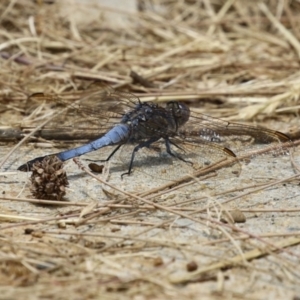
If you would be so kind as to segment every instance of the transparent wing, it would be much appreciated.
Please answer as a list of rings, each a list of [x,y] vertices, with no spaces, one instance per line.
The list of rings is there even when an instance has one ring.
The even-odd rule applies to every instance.
[[[179,130],[181,134],[187,138],[192,137],[209,142],[213,142],[222,145],[222,146],[231,150],[237,155],[242,155],[253,150],[257,147],[261,147],[261,144],[269,144],[274,145],[274,149],[280,152],[280,145],[285,142],[290,142],[290,138],[286,135],[280,132],[260,127],[256,127],[243,124],[228,122],[224,120],[215,118],[196,112],[192,112],[189,120],[186,125]]]
[[[54,139],[73,140],[80,139],[89,140],[97,138],[105,133],[116,124],[119,123],[123,115],[134,108],[140,100],[132,94],[116,92],[111,88],[106,86],[99,89],[99,87],[76,93],[73,92],[62,96],[40,94],[42,93],[32,95],[28,100],[30,108],[28,114],[30,115],[24,119],[21,126],[26,131],[30,131],[51,115],[56,114],[58,115],[40,131],[37,134],[46,139]],[[267,129],[229,122],[192,111],[189,120],[186,125],[179,130],[179,134],[187,138],[192,137],[199,140],[209,142],[215,142],[239,154],[244,152],[251,148],[256,144],[279,144],[283,142],[289,141],[289,137],[277,131]],[[176,132],[169,132],[168,135],[176,135]]]
[[[178,175],[187,174],[191,175],[200,170],[224,160],[234,159],[234,153],[239,156],[253,149],[253,145],[261,143],[278,145],[289,140],[287,136],[277,131],[229,122],[192,111],[188,122],[177,130],[167,129],[160,124],[153,124],[149,121],[145,123],[154,128],[145,128],[142,121],[139,126],[139,130],[148,134],[156,131],[156,136],[169,136],[171,143],[171,147],[175,157],[167,153],[163,139],[154,143],[148,148],[142,148],[136,154],[133,164],[133,171],[146,173],[156,177],[158,176],[167,180],[176,180]],[[111,88],[97,89],[61,96],[38,94],[33,95],[28,99],[31,106],[31,112],[21,125],[30,130],[52,114],[56,116],[37,134],[46,139],[53,139],[74,140],[79,139],[90,140],[100,137],[115,125],[120,122],[124,114],[134,109],[139,102],[138,98],[131,94],[116,92]],[[138,145],[124,145],[120,155],[121,159],[127,167],[127,171],[133,149]],[[234,169],[231,173],[239,173]],[[162,131],[160,135],[158,130]]]
[[[150,148],[144,148],[139,150],[136,154],[133,164],[133,172],[141,172],[149,175],[154,178],[158,177],[165,180],[176,180],[180,177],[187,175],[194,175],[199,173],[199,171],[207,169],[211,166],[223,162],[228,176],[240,173],[241,166],[235,156],[250,158],[249,153],[253,156],[261,154],[255,150],[266,148],[263,144],[271,144],[271,154],[285,154],[286,150],[283,146],[283,142],[290,142],[289,137],[278,131],[236,123],[232,123],[196,112],[192,112],[188,121],[178,132],[167,132],[172,142],[172,151],[182,159],[177,158],[168,154],[164,142],[160,141],[152,144]],[[127,167],[134,147],[129,148],[127,146],[123,148],[121,157],[123,162],[127,161]]]
[[[85,140],[89,140],[97,138],[105,133],[116,124],[119,123],[123,115],[134,108],[139,101],[139,99],[133,95],[128,93],[118,93],[111,89],[106,89],[102,90],[98,89],[86,92],[74,93],[62,96],[48,95],[41,93],[31,95],[28,100],[28,116],[23,121],[21,126],[25,132],[32,130],[48,118],[55,116],[45,127],[35,134],[45,139],[68,140],[74,140],[78,139]]]

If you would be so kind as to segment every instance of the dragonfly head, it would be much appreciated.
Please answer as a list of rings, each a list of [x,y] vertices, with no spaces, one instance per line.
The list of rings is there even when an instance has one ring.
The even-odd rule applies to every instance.
[[[188,106],[183,103],[179,102],[172,101],[167,103],[167,110],[169,110],[176,121],[179,127],[183,125],[189,120],[190,114],[190,110]]]

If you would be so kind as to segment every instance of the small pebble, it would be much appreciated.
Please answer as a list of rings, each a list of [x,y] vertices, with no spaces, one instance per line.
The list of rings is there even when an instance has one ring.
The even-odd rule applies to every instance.
[[[239,210],[235,209],[237,210],[233,210],[226,212],[224,211],[222,214],[221,221],[225,222],[226,223],[244,223],[246,222],[246,218],[244,214]]]
[[[104,165],[99,165],[95,163],[91,163],[88,165],[90,169],[94,172],[98,173],[102,173],[103,171]]]
[[[192,272],[198,269],[198,264],[194,261],[190,261],[192,262],[187,263],[186,268],[188,272]]]
[[[161,257],[158,257],[154,258],[153,266],[154,265],[156,267],[160,266],[164,264],[163,259]]]

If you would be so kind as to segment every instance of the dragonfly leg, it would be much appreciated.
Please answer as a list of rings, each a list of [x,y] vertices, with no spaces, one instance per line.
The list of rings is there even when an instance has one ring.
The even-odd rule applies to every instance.
[[[186,151],[174,142],[168,139],[165,139],[165,140],[167,144],[168,142],[168,146],[166,143],[166,147],[168,149],[169,148],[170,150],[170,145],[172,144],[173,145],[177,148],[185,152]],[[170,155],[172,155],[171,153]]]
[[[121,144],[117,146],[110,154],[105,160],[99,160],[102,162],[106,162],[110,160],[115,153],[119,150],[122,145],[123,144]]]
[[[178,148],[179,149],[183,151],[185,150],[183,149],[175,143],[171,141],[167,138],[166,137],[165,142],[167,153],[173,157],[174,157],[189,164],[193,165],[193,163],[189,161],[186,160],[178,154],[177,153],[173,153],[171,150],[171,146],[170,146],[171,144]]]
[[[130,175],[131,171],[132,171],[133,163],[135,157],[135,153],[140,149],[146,147],[148,147],[149,148],[151,144],[159,139],[160,138],[154,138],[150,139],[137,145],[134,149],[132,153],[130,162],[128,170],[128,172],[122,174],[121,177],[122,179],[124,175]]]

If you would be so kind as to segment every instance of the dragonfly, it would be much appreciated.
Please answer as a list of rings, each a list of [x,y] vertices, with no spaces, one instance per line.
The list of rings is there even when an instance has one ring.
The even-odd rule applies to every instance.
[[[230,122],[193,111],[184,102],[171,101],[164,104],[160,104],[153,102],[143,102],[133,94],[117,92],[111,89],[92,91],[81,97],[76,101],[65,100],[59,97],[55,99],[55,108],[65,113],[58,114],[56,121],[40,132],[44,137],[61,138],[73,140],[82,137],[89,139],[90,141],[78,147],[51,154],[64,161],[110,146],[114,146],[113,152],[104,160],[108,161],[120,150],[121,161],[126,163],[128,169],[122,175],[129,175],[136,169],[151,169],[151,173],[156,176],[158,166],[162,165],[161,176],[168,178],[168,169],[172,167],[177,171],[177,176],[183,172],[191,172],[226,159],[232,159],[250,149],[256,144],[270,144],[276,147],[291,140],[288,136],[281,132],[265,128]],[[41,161],[50,154],[33,158],[17,168],[21,171],[31,171],[35,162]],[[45,96],[42,94],[31,95],[33,99]]]

